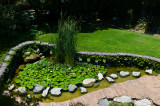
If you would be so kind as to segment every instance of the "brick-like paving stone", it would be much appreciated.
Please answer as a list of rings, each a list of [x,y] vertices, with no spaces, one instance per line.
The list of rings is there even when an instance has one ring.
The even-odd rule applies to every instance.
[[[125,82],[120,83],[116,83],[107,88],[101,89],[100,90],[85,94],[85,95],[78,97],[74,99],[62,102],[58,102],[44,103],[39,103],[40,106],[69,106],[70,103],[75,103],[80,102],[87,105],[88,106],[98,106],[98,101],[103,98],[107,97],[108,98],[113,98],[117,96],[126,95],[133,97],[131,98],[141,99],[143,97],[147,97],[151,99],[152,99],[152,101],[158,105],[160,105],[160,75],[156,76],[148,76],[146,75],[138,79],[134,80],[129,80]]]

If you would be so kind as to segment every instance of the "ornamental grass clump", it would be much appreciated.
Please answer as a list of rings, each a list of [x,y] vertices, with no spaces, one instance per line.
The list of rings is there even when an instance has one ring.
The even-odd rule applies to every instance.
[[[70,18],[68,18],[68,19],[64,21],[63,19],[60,20],[58,24],[58,35],[56,41],[56,48],[55,53],[57,62],[62,63],[70,64],[74,64],[75,53],[76,49],[76,47],[77,43],[76,45],[77,38],[78,28],[77,24],[79,24],[74,20]]]

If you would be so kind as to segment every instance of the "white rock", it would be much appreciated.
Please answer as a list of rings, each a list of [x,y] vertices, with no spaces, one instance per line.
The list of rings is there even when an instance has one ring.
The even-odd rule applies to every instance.
[[[82,94],[87,93],[87,89],[83,87],[80,87],[80,90]]]
[[[134,106],[151,106],[152,102],[150,100],[146,99],[140,99],[142,100],[138,100],[134,102]]]
[[[45,58],[45,56],[41,56],[41,59]]]
[[[32,98],[30,94],[26,96],[29,98]]]
[[[100,99],[98,103],[99,105],[100,106],[109,106],[110,102],[106,99]]]
[[[34,93],[40,93],[46,88],[44,86],[37,84],[36,85],[33,90]]]
[[[20,92],[22,94],[26,94],[27,92],[26,88],[24,87],[20,87],[18,88],[18,92]]]
[[[102,74],[100,73],[98,73],[98,79],[99,81],[103,79],[104,78]]]
[[[149,69],[145,71],[146,73],[151,75],[153,70],[151,69]]]
[[[2,95],[5,96],[10,96],[11,95],[9,91],[8,90],[4,90],[6,91],[3,91]]]
[[[42,93],[42,97],[46,97],[48,94],[48,92],[50,88],[51,87],[47,87]]]
[[[140,77],[141,73],[142,72],[134,71],[132,73],[133,77]]]
[[[120,76],[122,77],[126,77],[130,75],[130,73],[126,71],[120,71]]]
[[[85,87],[92,87],[96,80],[93,78],[89,78],[84,80],[83,79],[82,85]]]
[[[69,92],[74,92],[77,88],[77,86],[75,85],[69,84],[68,88]]]
[[[106,77],[107,81],[110,83],[114,83],[115,82],[112,78],[108,77]]]
[[[52,88],[50,92],[51,92],[51,95],[56,96],[62,95],[61,94],[61,89],[63,88]]]
[[[16,89],[14,91],[15,93],[19,93],[17,92],[20,90]]]
[[[115,74],[111,74],[110,77],[114,79],[117,79],[119,77]]]
[[[14,89],[16,87],[14,86],[16,85],[12,84],[8,86],[8,90],[10,91]]]
[[[132,98],[129,96],[123,95],[119,97],[116,97],[112,100],[115,102],[127,103],[131,103],[132,102]]]

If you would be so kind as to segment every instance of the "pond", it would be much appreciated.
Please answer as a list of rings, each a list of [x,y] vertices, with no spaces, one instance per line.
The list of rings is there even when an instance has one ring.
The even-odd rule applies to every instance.
[[[106,65],[105,69],[107,69],[107,76],[108,76],[113,73],[118,75],[118,79],[115,79],[115,80],[116,83],[125,82],[123,81],[138,79],[132,76],[132,71],[139,71],[141,72],[141,76],[146,75],[145,70],[140,69],[132,67],[107,67]],[[45,102],[62,102],[68,100],[84,95],[85,94],[81,94],[79,87],[78,87],[76,91],[73,93],[71,93],[67,91],[62,91],[62,95],[57,97],[58,96],[53,96],[49,93],[46,98],[43,98],[41,93],[39,94],[33,94],[33,91],[27,89],[27,95],[29,94],[34,98],[40,101]],[[87,92],[89,93],[90,92],[96,91],[100,89],[109,87],[110,86],[115,83],[109,83],[104,77],[104,80],[96,82],[100,86],[96,87],[94,86],[90,88],[87,88]],[[21,64],[19,68],[16,70],[15,75],[12,82],[15,86],[15,90],[16,89],[21,86],[16,83],[18,74],[26,65],[27,64]],[[128,71],[130,74],[130,76],[122,78],[119,73],[121,71]],[[13,94],[15,94],[14,91]]]

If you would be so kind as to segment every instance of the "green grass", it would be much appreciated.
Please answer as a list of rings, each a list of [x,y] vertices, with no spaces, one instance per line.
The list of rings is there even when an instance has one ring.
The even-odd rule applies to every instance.
[[[100,52],[117,53],[115,52],[131,53],[143,55],[151,56],[155,57],[160,58],[160,38],[153,37],[150,35],[144,34],[140,34],[138,33],[125,30],[113,29],[108,29],[106,30],[98,30],[91,33],[79,33],[78,36],[78,45],[77,50],[80,51],[85,51]],[[56,34],[54,33],[48,33],[50,34],[45,34],[36,38],[36,40],[39,40],[45,42],[52,42],[51,38],[53,37],[51,36],[56,36]]]

